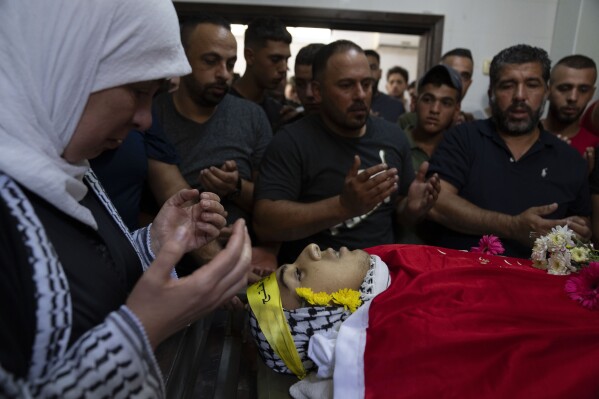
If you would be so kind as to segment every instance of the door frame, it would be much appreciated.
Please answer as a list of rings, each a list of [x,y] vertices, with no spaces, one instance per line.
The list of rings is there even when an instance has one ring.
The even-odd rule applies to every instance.
[[[287,26],[295,26],[344,30],[416,35],[420,36],[418,59],[417,76],[422,76],[424,72],[440,61],[443,37],[444,15],[382,12],[330,9],[323,8],[272,6],[240,4],[206,3],[179,1],[174,1],[174,5],[181,20],[199,13],[211,13],[219,15],[227,19],[231,23],[247,25],[253,18],[266,15],[280,18]]]

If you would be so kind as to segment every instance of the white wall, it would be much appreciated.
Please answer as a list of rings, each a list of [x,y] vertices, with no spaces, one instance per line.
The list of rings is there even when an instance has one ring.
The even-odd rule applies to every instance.
[[[487,105],[486,93],[488,84],[488,77],[482,74],[482,66],[485,59],[489,60],[501,49],[517,43],[526,43],[550,50],[554,31],[558,1],[569,3],[573,0],[366,0],[253,0],[252,4],[260,5],[305,7],[407,13],[425,13],[445,16],[442,52],[457,47],[466,47],[472,50],[475,60],[475,69],[472,86],[463,103],[463,109],[472,111],[483,108]],[[247,3],[241,0],[209,0],[205,2],[228,4]],[[574,0],[578,1],[597,2],[597,0]],[[201,0],[186,0],[201,3]],[[593,22],[599,27],[598,19]],[[596,40],[596,35],[588,41]]]
[[[556,15],[555,26],[550,54],[553,61],[556,62],[563,57],[572,54],[583,54],[593,58],[599,65],[599,47],[597,40],[599,37],[599,0],[559,0]],[[594,99],[599,99],[599,94],[596,90]]]
[[[291,56],[288,63],[289,67],[288,77],[294,76],[295,57],[301,48],[311,43],[320,43],[327,44],[336,40],[344,39],[353,41],[364,49],[375,49],[381,56],[381,62],[380,66],[383,72],[383,76],[379,83],[379,90],[385,93],[386,77],[386,72],[389,68],[398,65],[407,69],[411,80],[415,80],[418,64],[418,45],[420,37],[416,35],[382,34],[375,32],[364,32],[294,27],[287,27],[293,38],[290,48]],[[233,24],[232,29],[238,44],[237,54],[238,59],[235,65],[234,71],[242,76],[246,68],[246,63],[244,58],[243,49],[245,26]]]

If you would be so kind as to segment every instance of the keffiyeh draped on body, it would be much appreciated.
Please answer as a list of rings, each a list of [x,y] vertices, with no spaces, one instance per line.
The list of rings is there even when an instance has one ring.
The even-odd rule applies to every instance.
[[[342,307],[320,306],[311,306],[290,310],[283,309],[292,337],[305,370],[311,372],[317,370],[314,361],[308,355],[309,342],[316,336],[325,335],[338,330],[340,325],[352,314]],[[371,299],[389,286],[389,275],[386,265],[376,256],[372,256],[370,260],[371,264],[360,288],[360,295],[364,305],[369,303]],[[258,351],[267,366],[277,372],[287,374],[293,374],[284,362],[275,352],[261,331],[254,313],[250,311],[250,330],[258,346]]]

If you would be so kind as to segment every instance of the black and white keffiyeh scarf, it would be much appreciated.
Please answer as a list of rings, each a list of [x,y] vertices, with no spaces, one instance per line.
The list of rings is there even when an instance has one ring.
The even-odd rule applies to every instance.
[[[320,306],[312,306],[289,310],[283,309],[287,321],[300,358],[307,373],[315,371],[316,367],[314,363],[308,356],[308,349],[310,338],[316,334],[323,334],[333,330],[338,330],[342,322],[352,314],[342,307]],[[389,286],[389,273],[386,265],[378,256],[372,255],[370,259],[370,267],[362,283],[359,291],[363,304],[369,301]],[[266,339],[259,326],[254,314],[250,309],[250,330],[257,345],[259,354],[267,366],[278,373],[289,374],[293,375],[284,362],[275,352]]]

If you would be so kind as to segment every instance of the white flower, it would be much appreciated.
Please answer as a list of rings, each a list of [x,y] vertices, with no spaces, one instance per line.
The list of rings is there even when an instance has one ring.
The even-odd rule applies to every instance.
[[[533,261],[544,261],[546,260],[547,250],[547,244],[546,239],[547,238],[543,237],[542,238],[538,238],[536,239],[533,247],[533,251],[531,257]]]
[[[538,269],[544,270],[548,270],[547,269],[548,262],[545,260],[533,260],[532,266]]]
[[[567,251],[563,252],[558,252],[552,253],[549,259],[548,264],[548,273],[554,275],[569,275],[572,267],[570,261],[570,253]]]
[[[589,259],[590,249],[585,247],[575,247],[569,250],[572,260],[573,260],[578,263],[581,263],[589,261]]]
[[[540,237],[542,238],[537,238],[534,243],[533,250],[533,254],[532,256],[534,260],[545,260],[546,258],[546,253],[548,249],[547,241],[546,237]]]
[[[547,240],[548,250],[552,252],[558,251],[564,249],[569,246],[571,247],[575,246],[574,239],[575,234],[569,227],[565,226],[555,226],[547,236]]]

